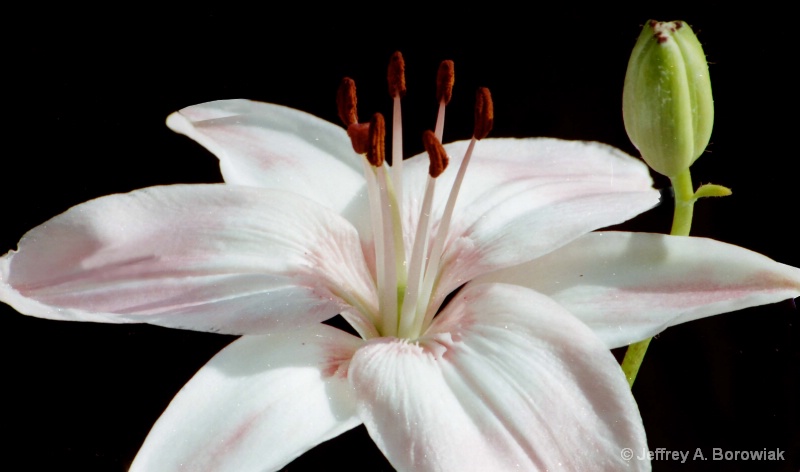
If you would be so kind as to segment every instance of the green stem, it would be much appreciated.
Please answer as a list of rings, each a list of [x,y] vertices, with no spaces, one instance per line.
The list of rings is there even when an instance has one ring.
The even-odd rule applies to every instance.
[[[623,362],[621,366],[631,388],[632,388],[642,362],[652,338],[648,338],[642,341],[634,343],[628,346]]]
[[[688,236],[691,228],[693,213],[693,208],[695,201],[694,191],[691,176],[688,167],[684,172],[671,179],[675,195],[675,204],[672,228],[670,234],[680,236]]]
[[[685,171],[671,179],[674,192],[675,203],[672,228],[670,234],[680,236],[688,236],[690,232],[695,198],[690,171],[687,167]],[[632,388],[652,337],[630,345],[627,350],[621,366],[631,388]]]

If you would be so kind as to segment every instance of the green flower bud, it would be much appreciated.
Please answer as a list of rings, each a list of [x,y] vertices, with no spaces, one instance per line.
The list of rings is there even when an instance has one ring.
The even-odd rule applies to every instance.
[[[669,177],[674,177],[691,166],[705,149],[709,141],[713,124],[713,102],[708,67],[702,47],[689,26],[683,21],[659,22],[650,20],[644,27],[633,50],[626,73],[623,95],[623,116],[626,130],[631,140],[651,168]]]

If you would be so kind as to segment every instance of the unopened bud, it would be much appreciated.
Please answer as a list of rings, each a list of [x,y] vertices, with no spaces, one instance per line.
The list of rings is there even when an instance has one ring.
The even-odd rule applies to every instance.
[[[708,67],[702,47],[689,26],[683,21],[665,22],[649,21],[645,26],[633,50],[626,73],[623,96],[623,117],[628,136],[651,168],[664,175],[674,177],[688,168],[703,152],[708,144],[713,126],[713,102]]]

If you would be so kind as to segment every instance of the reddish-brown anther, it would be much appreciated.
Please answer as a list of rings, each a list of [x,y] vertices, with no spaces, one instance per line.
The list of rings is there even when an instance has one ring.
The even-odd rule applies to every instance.
[[[404,71],[405,67],[403,56],[398,50],[392,56],[389,63],[387,75],[389,93],[392,98],[398,96],[403,97],[406,92],[405,75]]]
[[[445,150],[433,131],[427,130],[423,133],[423,142],[425,149],[428,154],[430,159],[429,170],[429,175],[434,178],[435,178],[442,174],[448,164],[449,160]]]
[[[354,123],[347,127],[347,133],[351,140],[351,143],[356,153],[361,154],[366,154],[369,149],[369,133],[370,123]]]
[[[367,159],[370,164],[376,167],[379,167],[383,165],[385,158],[385,122],[383,116],[379,113],[375,113],[372,118],[369,125],[369,144],[367,152]]]
[[[475,120],[473,136],[479,140],[485,138],[489,133],[493,126],[493,103],[489,89],[485,87],[482,87],[477,90],[475,108]]]
[[[440,65],[437,76],[437,100],[441,102],[442,100],[447,105],[451,99],[454,82],[454,64],[452,60],[444,60]]]
[[[337,92],[336,100],[338,113],[339,117],[342,121],[346,128],[358,122],[357,109],[357,102],[355,82],[346,76],[342,81]]]

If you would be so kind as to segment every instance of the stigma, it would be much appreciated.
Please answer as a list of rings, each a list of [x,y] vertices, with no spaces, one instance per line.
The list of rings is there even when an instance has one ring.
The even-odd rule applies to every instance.
[[[396,52],[391,56],[387,73],[388,90],[393,102],[391,129],[391,155],[386,154],[386,121],[380,113],[373,114],[367,123],[358,119],[356,85],[351,78],[343,78],[336,96],[338,114],[346,129],[355,152],[361,155],[368,196],[375,265],[375,280],[378,297],[378,313],[359,313],[374,325],[379,336],[391,336],[414,340],[424,333],[441,307],[433,303],[448,232],[459,190],[476,143],[488,135],[493,125],[493,106],[490,91],[484,87],[477,90],[475,109],[475,125],[472,138],[450,189],[446,204],[435,234],[430,216],[436,189],[436,181],[447,169],[450,159],[441,141],[443,134],[446,107],[452,98],[455,75],[453,61],[442,61],[436,76],[438,111],[433,131],[424,131],[422,138],[424,147],[430,161],[428,176],[419,213],[415,233],[410,239],[411,243],[408,252],[403,244],[411,229],[404,227],[403,210],[403,160],[401,99],[406,95],[405,64],[402,53]]]

